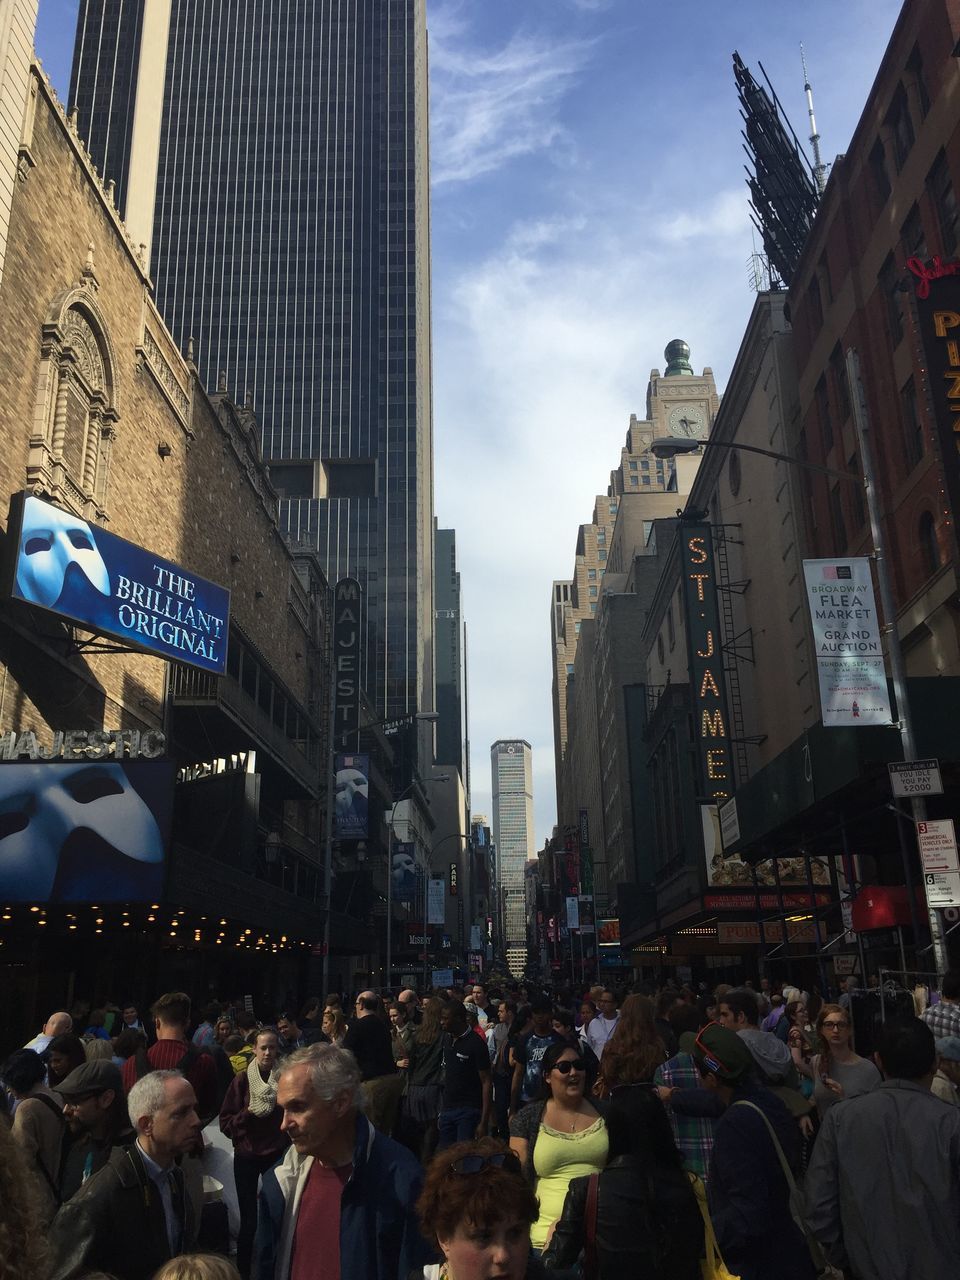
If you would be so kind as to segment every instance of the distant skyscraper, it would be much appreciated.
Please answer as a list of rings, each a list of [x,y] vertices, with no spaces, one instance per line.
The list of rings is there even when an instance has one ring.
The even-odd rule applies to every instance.
[[[439,716],[436,732],[437,761],[444,765],[456,765],[466,786],[467,781],[464,754],[465,722],[465,680],[461,602],[460,575],[457,569],[455,530],[437,528],[435,533],[436,681],[436,709]]]
[[[183,348],[194,338],[196,362],[208,387],[224,378],[235,394],[251,396],[291,541],[318,547],[330,578],[357,576],[365,596],[364,686],[373,705],[384,717],[433,708],[433,464],[430,355],[429,192],[425,0],[96,0],[81,0],[71,88],[80,130],[104,179],[116,179],[118,204],[136,243],[143,243],[151,261],[159,308]]]
[[[525,740],[499,740],[491,746],[493,813],[493,838],[497,851],[497,890],[503,901],[503,940],[508,968],[514,975],[521,975],[526,965],[527,952],[525,882],[526,861],[535,856],[532,784],[532,749]]]

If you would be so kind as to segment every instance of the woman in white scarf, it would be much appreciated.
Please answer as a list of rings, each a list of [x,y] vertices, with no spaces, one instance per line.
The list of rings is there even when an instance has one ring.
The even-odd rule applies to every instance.
[[[255,1054],[246,1071],[234,1076],[220,1112],[220,1129],[234,1144],[234,1173],[241,1224],[237,1242],[237,1268],[245,1279],[250,1275],[252,1248],[257,1219],[257,1196],[260,1177],[281,1158],[289,1144],[281,1129],[283,1110],[277,1106],[279,1039],[273,1027],[258,1031],[255,1042]]]

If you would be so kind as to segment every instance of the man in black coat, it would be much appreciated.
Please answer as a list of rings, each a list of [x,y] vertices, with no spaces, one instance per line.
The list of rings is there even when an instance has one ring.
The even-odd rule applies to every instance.
[[[197,1227],[176,1159],[195,1147],[201,1129],[194,1090],[187,1080],[177,1071],[153,1071],[139,1079],[128,1094],[129,1115],[138,1136],[132,1145],[114,1148],[106,1165],[90,1178],[58,1212],[49,1232],[50,1258],[49,1280],[73,1280],[91,1271],[104,1271],[122,1280],[147,1280],[169,1259],[194,1248]]]

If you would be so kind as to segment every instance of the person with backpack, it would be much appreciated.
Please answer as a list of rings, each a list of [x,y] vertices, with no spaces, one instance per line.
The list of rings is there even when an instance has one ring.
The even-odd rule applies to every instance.
[[[44,1084],[46,1069],[43,1059],[34,1050],[22,1049],[10,1055],[0,1071],[3,1084],[17,1102],[11,1128],[12,1137],[24,1153],[32,1170],[37,1174],[38,1189],[41,1194],[40,1212],[43,1225],[48,1226],[60,1206],[59,1174],[65,1129],[65,1124],[60,1097]]]
[[[191,998],[183,992],[170,992],[160,996],[150,1010],[155,1024],[157,1040],[149,1049],[141,1049],[125,1062],[122,1070],[124,1091],[128,1094],[136,1081],[153,1070],[179,1070],[193,1087],[202,1126],[219,1114],[219,1085],[217,1067],[211,1055],[191,1044],[186,1034],[191,1017]]]

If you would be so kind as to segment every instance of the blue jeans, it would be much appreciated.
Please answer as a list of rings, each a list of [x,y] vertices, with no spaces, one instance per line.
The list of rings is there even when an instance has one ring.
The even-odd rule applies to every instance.
[[[437,1150],[441,1150],[457,1142],[473,1140],[481,1118],[481,1110],[472,1108],[457,1108],[440,1112],[438,1119],[439,1139]]]

